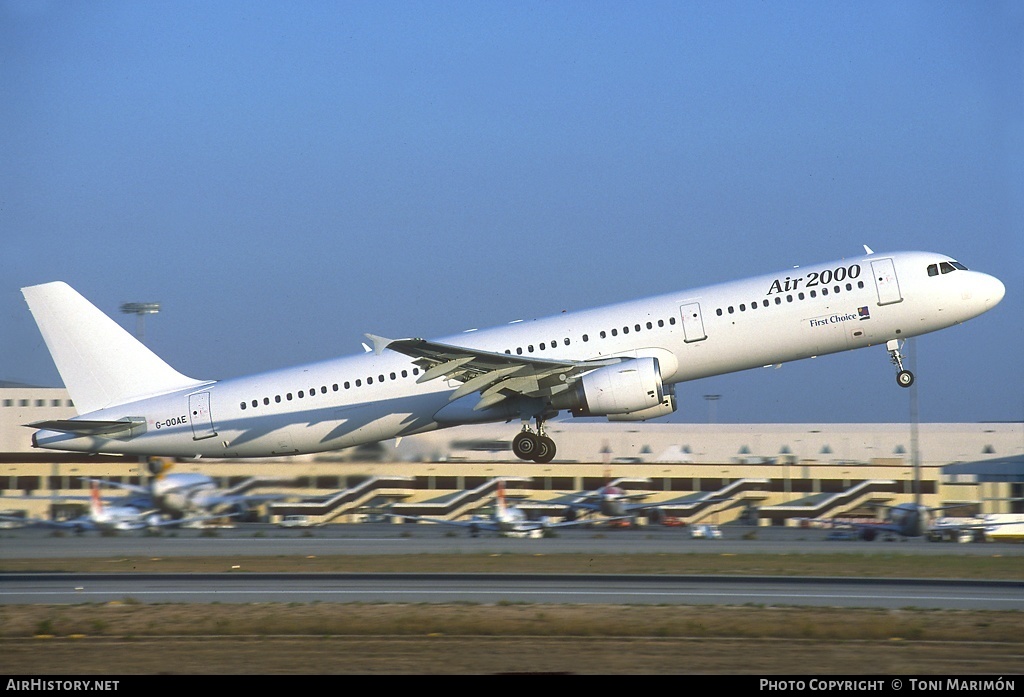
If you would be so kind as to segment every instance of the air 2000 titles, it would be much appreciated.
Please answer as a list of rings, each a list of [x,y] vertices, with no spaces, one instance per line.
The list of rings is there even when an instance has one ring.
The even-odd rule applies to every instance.
[[[798,290],[800,287],[806,288],[858,278],[861,272],[860,264],[854,264],[847,267],[840,267],[818,271],[809,272],[806,277],[793,278],[788,276],[783,279],[776,279],[772,282],[767,295]]]

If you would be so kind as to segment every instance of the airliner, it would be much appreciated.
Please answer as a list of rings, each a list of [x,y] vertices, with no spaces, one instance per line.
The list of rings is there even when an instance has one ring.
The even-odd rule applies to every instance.
[[[76,418],[32,422],[34,447],[67,451],[192,458],[249,458],[325,452],[467,424],[520,421],[521,427],[512,440],[512,451],[521,459],[545,464],[555,458],[556,444],[546,433],[545,422],[559,414],[635,422],[666,416],[677,410],[676,383],[872,346],[883,346],[895,367],[897,385],[908,388],[916,378],[904,366],[904,340],[959,324],[992,309],[1004,297],[1004,283],[943,254],[914,251],[877,254],[865,245],[863,255],[591,309],[471,331],[435,340],[419,338],[389,339],[369,333],[362,354],[226,380],[197,380],[178,372],[67,284],[57,281],[21,289],[76,409]]]
[[[943,539],[948,536],[963,533],[971,533],[983,535],[996,531],[1002,526],[1017,524],[1016,520],[1000,519],[993,515],[976,518],[948,518],[938,516],[943,510],[963,508],[971,503],[959,503],[935,507],[926,506],[921,503],[918,495],[913,503],[902,503],[889,507],[883,520],[876,523],[847,523],[854,528],[861,539],[870,542],[883,533],[907,538],[916,537],[927,537],[931,539]]]
[[[200,473],[170,472],[174,463],[161,458],[151,458],[149,467],[152,477],[148,485],[138,485],[103,479],[82,478],[94,483],[127,490],[138,505],[155,509],[174,518],[231,513],[242,516],[264,503],[283,500],[289,497],[284,494],[241,494],[222,489],[211,476]]]
[[[626,518],[649,510],[656,505],[642,503],[650,496],[650,492],[638,492],[630,493],[622,487],[623,479],[612,481],[606,473],[606,483],[597,489],[573,493],[544,502],[549,505],[565,506],[567,520],[574,520],[582,514],[598,514],[612,518]]]
[[[183,519],[174,519],[163,516],[159,510],[128,505],[109,505],[104,503],[99,492],[98,483],[91,483],[89,511],[86,515],[67,520],[56,520],[3,516],[2,520],[82,532],[89,531],[128,531],[160,528],[198,522],[226,516],[220,515],[201,515]]]

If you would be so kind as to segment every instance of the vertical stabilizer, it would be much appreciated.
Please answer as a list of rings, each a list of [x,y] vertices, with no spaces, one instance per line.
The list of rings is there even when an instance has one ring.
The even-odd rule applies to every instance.
[[[159,457],[150,457],[147,462],[147,466],[150,474],[157,480],[164,479],[171,470],[174,464],[172,459]]]
[[[502,520],[506,518],[506,513],[507,509],[506,507],[504,481],[500,479],[497,484],[496,501],[496,515],[497,519]]]
[[[100,520],[103,516],[103,506],[99,491],[97,482],[92,482],[90,489],[90,512],[93,520]]]
[[[203,384],[177,372],[119,325],[64,282],[54,282],[23,288],[22,292],[79,415],[149,396]]]

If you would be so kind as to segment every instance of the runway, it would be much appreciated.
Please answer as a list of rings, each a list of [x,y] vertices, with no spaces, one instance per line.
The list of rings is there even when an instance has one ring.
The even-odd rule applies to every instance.
[[[1024,610],[1024,582],[752,577],[579,574],[278,574],[249,573],[223,574],[6,574],[0,575],[0,604],[67,604],[124,602],[141,603],[316,603],[529,603],[642,605],[646,604],[800,606],[955,609],[960,610]]]
[[[847,607],[1024,610],[1024,582],[755,576],[700,576],[620,574],[396,573],[261,573],[238,569],[229,573],[7,573],[0,575],[0,604],[71,604],[87,602],[194,603],[302,602],[417,603],[740,604]],[[538,539],[471,536],[436,525],[359,524],[295,530],[256,524],[210,530],[184,529],[158,535],[135,531],[106,536],[95,533],[55,535],[48,531],[27,528],[3,531],[0,559],[26,559],[219,557],[230,570],[230,558],[268,556],[305,558],[352,555],[528,555],[795,554],[1023,556],[1024,545],[1009,543],[937,543],[922,539],[837,541],[827,539],[829,531],[818,529],[726,527],[722,540],[693,539],[679,528],[606,529],[602,528],[559,531],[556,537]]]

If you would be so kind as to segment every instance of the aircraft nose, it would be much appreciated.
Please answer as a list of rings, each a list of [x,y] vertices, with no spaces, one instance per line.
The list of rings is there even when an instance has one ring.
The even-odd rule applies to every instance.
[[[1005,294],[1005,286],[1003,282],[993,276],[985,275],[984,280],[983,289],[981,295],[984,301],[988,306],[993,307],[999,303],[1003,298]]]

